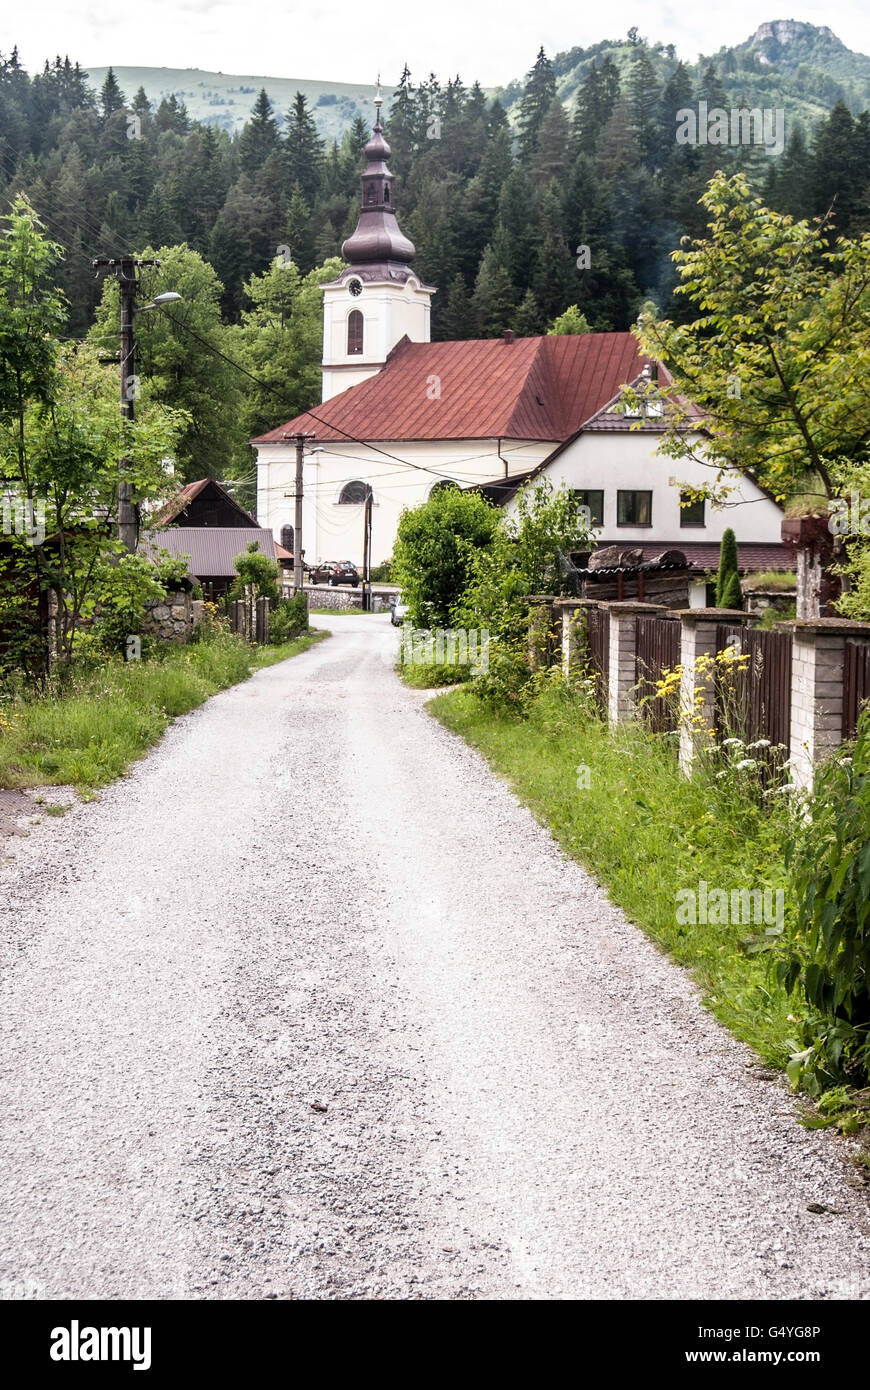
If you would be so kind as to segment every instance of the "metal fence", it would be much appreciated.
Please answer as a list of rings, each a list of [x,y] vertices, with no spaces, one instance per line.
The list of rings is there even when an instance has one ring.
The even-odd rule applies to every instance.
[[[870,700],[870,647],[867,643],[847,640],[845,646],[842,733],[843,740],[854,738],[856,731],[859,713],[864,702]]]
[[[681,629],[679,621],[672,618],[638,617],[636,621],[635,673],[638,705],[644,717],[655,732],[670,732],[678,728],[678,713],[677,702],[654,698],[657,682],[661,680],[665,671],[674,669],[679,665],[681,657]]]
[[[606,712],[608,705],[610,632],[610,615],[608,609],[590,608],[588,612],[588,652],[589,668],[595,679],[597,703],[602,712]]]
[[[717,677],[716,721],[719,732],[728,732],[750,742],[765,738],[775,745],[790,746],[792,639],[791,633],[720,624],[716,630],[716,643],[718,652],[733,646],[747,661],[727,675],[720,670]]]

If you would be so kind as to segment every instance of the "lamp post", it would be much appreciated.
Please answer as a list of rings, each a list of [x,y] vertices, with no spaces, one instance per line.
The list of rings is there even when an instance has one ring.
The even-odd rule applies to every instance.
[[[133,421],[135,413],[135,401],[139,393],[139,384],[135,369],[135,315],[179,300],[183,297],[178,292],[166,292],[157,296],[147,305],[137,306],[135,301],[139,286],[139,272],[144,268],[159,268],[160,261],[131,257],[95,259],[92,263],[95,270],[104,269],[118,280],[120,301],[120,406],[122,422]],[[119,462],[118,513],[118,538],[129,553],[135,551],[138,540],[138,521],[132,485],[124,476],[129,468],[129,462],[125,455]]]

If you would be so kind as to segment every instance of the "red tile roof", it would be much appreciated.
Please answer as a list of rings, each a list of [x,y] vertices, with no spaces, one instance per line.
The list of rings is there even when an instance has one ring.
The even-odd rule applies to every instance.
[[[646,361],[632,335],[626,332],[524,338],[415,343],[402,339],[378,374],[250,442],[258,444],[280,443],[286,434],[313,431],[319,443],[350,438],[367,441],[506,438],[564,441],[616,394],[622,385],[636,377]],[[438,378],[438,396],[430,379]]]

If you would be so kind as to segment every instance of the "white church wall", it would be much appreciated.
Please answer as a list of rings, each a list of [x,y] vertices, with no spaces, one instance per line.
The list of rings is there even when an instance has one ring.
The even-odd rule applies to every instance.
[[[553,451],[551,441],[502,441],[499,454],[499,440],[469,440],[449,441],[387,441],[374,446],[383,453],[355,444],[323,444],[321,453],[307,454],[303,478],[303,546],[308,564],[330,559],[362,562],[363,534],[362,504],[342,504],[338,501],[343,484],[356,480],[369,483],[374,493],[372,517],[372,564],[378,564],[391,557],[401,511],[426,500],[439,479],[451,479],[461,487],[505,477],[505,463],[511,475],[532,469]],[[281,526],[294,523],[295,449],[291,443],[259,446],[257,518],[280,542]]]

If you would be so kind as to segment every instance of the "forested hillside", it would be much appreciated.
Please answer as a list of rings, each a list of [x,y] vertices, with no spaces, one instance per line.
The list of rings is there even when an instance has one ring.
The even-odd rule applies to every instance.
[[[835,200],[838,227],[853,232],[864,224],[870,161],[870,115],[852,115],[844,99],[807,134],[796,116],[787,127],[787,148],[779,160],[755,147],[677,146],[675,111],[703,99],[713,106],[778,100],[783,88],[809,84],[813,53],[801,32],[788,44],[757,38],[694,75],[669,49],[636,38],[548,59],[541,51],[512,109],[494,98],[456,78],[416,83],[404,72],[387,116],[401,223],[418,247],[418,271],[438,287],[432,332],[438,337],[497,334],[509,321],[520,334],[540,331],[569,304],[577,302],[594,328],[624,328],[647,296],[663,301],[674,283],[670,255],[681,235],[704,229],[696,201],[715,167],[743,167],[773,205],[801,216],[824,213]],[[281,114],[261,91],[243,130],[237,135],[194,121],[174,95],[153,108],[143,90],[123,92],[111,71],[97,93],[80,67],[60,58],[31,79],[13,56],[0,65],[0,164],[6,197],[23,190],[67,251],[64,279],[75,331],[85,331],[100,291],[89,266],[92,256],[183,241],[209,259],[224,287],[222,310],[234,322],[243,308],[243,280],[265,269],[279,245],[287,245],[303,274],[338,251],[355,223],[360,168],[368,127],[358,115],[339,141],[326,146],[303,93]],[[849,51],[823,31],[801,25],[827,50]],[[835,83],[830,92],[854,97],[859,71],[852,61],[849,93]],[[590,269],[577,270],[577,246],[589,246]],[[765,50],[778,43],[776,76]],[[796,44],[790,66],[781,56]]]
[[[402,73],[386,117],[401,227],[417,244],[416,270],[437,289],[432,336],[443,338],[543,332],[573,303],[595,330],[625,329],[649,297],[679,317],[686,301],[669,302],[675,276],[671,255],[684,234],[702,235],[706,218],[697,201],[715,169],[742,170],[771,207],[802,217],[833,213],[837,230],[853,235],[870,226],[870,114],[840,99],[811,126],[787,120],[785,152],[774,158],[757,146],[682,145],[675,142],[676,111],[701,101],[727,108],[735,101],[735,80],[765,79],[740,98],[757,103],[790,85],[815,83],[819,53],[847,62],[849,87],[831,87],[853,103],[865,61],[822,29],[763,25],[750,43],[692,71],[669,49],[637,38],[550,60],[541,50],[520,91],[488,96],[479,85]],[[174,94],[154,107],[143,90],[124,92],[110,69],[98,92],[78,64],[59,58],[31,77],[13,54],[0,62],[0,202],[23,193],[65,253],[58,273],[70,307],[67,332],[113,351],[117,345],[115,288],[95,278],[91,258],[149,251],[163,259],[158,288],[187,291],[175,314],[146,315],[139,337],[146,390],[191,416],[181,459],[188,475],[243,473],[249,468],[245,437],[313,403],[319,395],[320,281],[336,272],[342,242],[355,225],[368,124],[357,115],[339,140],[325,143],[303,92],[281,113],[261,91],[241,133],[195,122]]]

